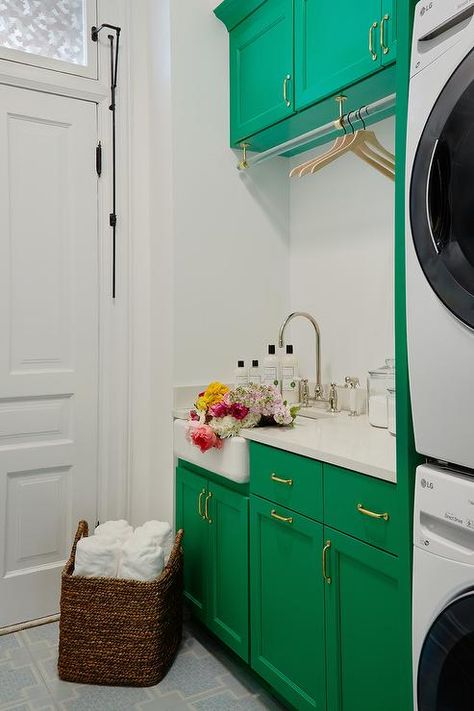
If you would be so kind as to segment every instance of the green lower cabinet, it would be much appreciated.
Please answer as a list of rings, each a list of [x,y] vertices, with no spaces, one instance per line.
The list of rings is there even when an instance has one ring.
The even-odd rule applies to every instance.
[[[217,484],[209,484],[211,496],[208,509],[210,522],[209,527],[210,542],[209,571],[208,616],[207,624],[214,633],[244,660],[249,661],[249,591],[248,558],[249,537],[248,526],[248,498]]]
[[[399,563],[398,558],[325,526],[324,533],[325,541],[331,544],[327,554],[327,574],[331,579],[331,583],[325,585],[326,619],[327,690],[327,711],[400,711],[401,664],[406,662],[401,636],[399,590]]]
[[[321,556],[323,540],[323,525],[256,496],[250,496],[250,526],[251,546],[250,569],[251,591],[251,665],[280,695],[299,711],[326,709],[324,602],[324,585],[321,573]]]
[[[206,618],[207,609],[207,577],[204,572],[208,562],[208,552],[209,526],[205,518],[201,514],[207,494],[207,480],[183,467],[178,467],[176,471],[176,529],[183,528],[185,532],[183,547],[185,554],[184,579],[184,586],[185,596],[196,618],[204,622]]]
[[[249,661],[249,588],[248,497],[218,484],[198,474],[184,466],[178,466],[176,473],[176,527],[185,529],[183,542],[184,556],[184,593],[194,616],[202,622],[245,661]]]

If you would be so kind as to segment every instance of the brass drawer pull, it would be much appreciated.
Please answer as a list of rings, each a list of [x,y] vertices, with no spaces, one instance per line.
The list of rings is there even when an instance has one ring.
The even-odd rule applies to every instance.
[[[209,518],[209,512],[208,507],[209,501],[211,498],[213,493],[209,492],[206,498],[205,503],[205,509],[204,516],[207,520],[209,524],[212,524],[212,519]]]
[[[362,514],[371,518],[380,520],[389,521],[390,517],[389,513],[385,512],[386,513],[379,513],[373,512],[364,508],[363,504],[358,504],[357,507],[358,512]]]
[[[389,46],[386,43],[386,26],[391,16],[387,13],[383,17],[381,21],[380,28],[380,44],[384,55],[388,54],[389,50]]]
[[[198,500],[198,512],[200,517],[204,519],[205,519],[205,515],[203,514],[202,507],[202,499],[203,497],[206,493],[206,489],[204,489],[200,492]]]
[[[327,554],[331,546],[331,542],[329,539],[323,547],[322,556],[322,572],[324,581],[329,585],[332,583],[331,577],[327,575]]]
[[[372,60],[375,61],[377,60],[378,56],[377,52],[374,49],[374,30],[378,28],[378,24],[375,20],[375,22],[373,22],[369,29],[369,51],[372,57]]]
[[[288,108],[291,106],[291,100],[289,99],[288,92],[288,84],[291,80],[291,75],[287,74],[284,79],[283,82],[283,99],[285,103]]]
[[[293,479],[284,479],[279,477],[274,473],[272,473],[271,478],[272,481],[289,486],[293,486]]]
[[[281,522],[291,524],[293,523],[293,517],[284,517],[280,515],[273,509],[271,512],[271,517]]]

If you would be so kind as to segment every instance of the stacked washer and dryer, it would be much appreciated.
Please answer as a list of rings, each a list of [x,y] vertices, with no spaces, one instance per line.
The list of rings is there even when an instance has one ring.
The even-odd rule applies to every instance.
[[[407,148],[407,303],[410,386],[417,452],[427,457],[427,463],[417,469],[415,497],[413,627],[415,711],[474,711],[474,0],[426,0],[416,5],[411,66]]]

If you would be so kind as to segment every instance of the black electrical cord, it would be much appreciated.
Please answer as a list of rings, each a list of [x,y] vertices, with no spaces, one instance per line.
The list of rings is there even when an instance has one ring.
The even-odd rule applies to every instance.
[[[109,108],[112,113],[112,211],[109,216],[109,223],[112,230],[112,299],[116,297],[116,238],[117,216],[117,191],[116,168],[116,95],[118,72],[119,46],[121,28],[104,23],[99,27],[92,27],[91,32],[91,38],[93,42],[98,42],[99,33],[105,28],[111,30],[116,34],[108,34],[108,38],[110,43],[110,80],[111,102]]]

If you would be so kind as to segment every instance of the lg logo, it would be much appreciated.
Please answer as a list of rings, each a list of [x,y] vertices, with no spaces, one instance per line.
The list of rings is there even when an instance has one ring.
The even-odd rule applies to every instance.
[[[420,483],[421,483],[421,487],[425,489],[426,488],[432,490],[434,487],[433,483],[423,478]]]
[[[432,9],[433,5],[433,2],[430,2],[430,3],[421,7],[420,14],[422,16],[424,16],[425,13]]]

